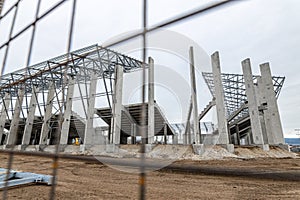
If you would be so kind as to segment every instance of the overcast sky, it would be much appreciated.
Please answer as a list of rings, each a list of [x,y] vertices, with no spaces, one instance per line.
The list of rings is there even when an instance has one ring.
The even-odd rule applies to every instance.
[[[296,128],[300,128],[300,81],[299,77],[300,57],[300,0],[249,0],[247,1],[237,1],[229,6],[206,14],[200,15],[182,23],[168,27],[167,30],[177,33],[193,41],[187,45],[196,43],[208,56],[215,51],[220,51],[222,71],[226,73],[242,73],[240,62],[247,57],[251,59],[253,74],[259,74],[259,63],[270,62],[273,75],[285,76],[286,80],[278,101],[285,134]],[[77,49],[97,43],[101,45],[114,37],[126,32],[135,30],[140,28],[142,23],[141,1],[135,0],[78,0],[74,39],[72,49]],[[68,26],[70,19],[72,1],[69,1],[49,16],[37,24],[37,33],[33,51],[32,64],[65,53],[67,44]],[[149,24],[152,25],[176,15],[206,4],[212,1],[176,0],[149,0]],[[28,31],[12,44],[6,69],[7,73],[25,66],[29,41],[30,31]],[[23,0],[20,6],[20,14],[17,18],[15,33],[33,20],[37,0]],[[7,40],[11,16],[0,23],[0,44]],[[161,90],[156,95],[167,112],[173,111],[168,107],[169,103]],[[42,0],[42,8],[40,13],[44,12],[59,0]],[[166,65],[166,60],[156,58],[160,56],[157,52],[150,56],[155,55],[156,64]],[[203,65],[196,59],[201,55],[195,55],[196,63],[202,71],[206,71],[210,68]],[[199,112],[207,104],[207,100],[201,102],[201,94],[199,94]],[[3,12],[15,2],[14,0],[7,0]],[[136,52],[131,52],[131,56],[140,57]],[[178,61],[169,65],[178,65],[182,62]],[[169,39],[171,44],[180,42]],[[187,57],[188,49],[181,56]],[[184,69],[188,70],[188,65],[184,65]],[[1,60],[4,52],[0,51]],[[203,83],[199,80],[198,85]],[[186,108],[181,111],[185,113]]]

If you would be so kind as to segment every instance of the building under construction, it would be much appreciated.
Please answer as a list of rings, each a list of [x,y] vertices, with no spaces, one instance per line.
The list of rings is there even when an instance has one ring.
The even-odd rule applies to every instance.
[[[213,97],[206,107],[198,114],[196,81],[195,74],[193,48],[190,49],[191,101],[187,119],[178,132],[178,126],[171,125],[156,102],[154,97],[155,83],[154,78],[155,62],[150,57],[144,67],[148,70],[148,100],[145,104],[139,103],[128,105],[122,105],[123,75],[143,68],[143,63],[138,60],[106,48],[96,45],[84,48],[2,76],[0,80],[1,105],[0,128],[0,148],[8,149],[17,145],[19,150],[43,150],[48,147],[59,144],[61,152],[76,142],[80,146],[80,150],[84,152],[94,145],[103,145],[136,144],[138,138],[142,137],[141,143],[152,144],[157,142],[156,138],[160,136],[166,144],[169,137],[173,144],[194,145],[195,149],[204,145],[218,144],[233,152],[233,145],[257,145],[268,151],[269,145],[280,145],[284,147],[284,140],[280,117],[277,104],[277,100],[284,81],[284,77],[272,76],[268,62],[260,65],[261,75],[253,75],[249,58],[242,62],[243,74],[226,74],[221,72],[219,56],[218,51],[211,56],[212,72],[202,72],[203,77]],[[215,105],[217,113],[217,127],[214,127],[211,134],[201,134],[201,125],[200,121]],[[107,101],[107,107],[96,107],[96,100]],[[82,109],[81,113],[77,113],[73,102],[80,102]],[[106,125],[96,127],[94,118],[100,118]],[[99,81],[105,90],[97,93],[97,85]],[[144,118],[146,125],[141,125]],[[179,136],[183,140],[178,140]]]

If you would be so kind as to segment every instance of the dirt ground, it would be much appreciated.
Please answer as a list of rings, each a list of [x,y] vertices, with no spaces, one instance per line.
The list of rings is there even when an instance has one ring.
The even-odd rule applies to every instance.
[[[191,174],[182,172],[162,171],[157,171],[147,174],[146,183],[147,190],[146,195],[147,199],[300,199],[300,183],[297,181],[262,179],[244,176],[243,177],[196,174]],[[59,160],[58,183],[56,190],[56,199],[138,199],[138,174],[122,172],[98,163],[79,161]],[[265,171],[300,171],[300,159],[277,159],[266,158],[262,159],[248,159],[244,160],[240,159],[216,160],[206,161],[181,161],[176,163],[177,165],[215,167],[224,169],[228,168],[245,169],[255,169]],[[51,174],[52,160],[47,158],[15,156],[12,169],[47,174]],[[8,195],[9,199],[49,199],[50,186],[40,185],[29,186],[10,189]],[[7,168],[8,155],[0,154],[0,167]]]

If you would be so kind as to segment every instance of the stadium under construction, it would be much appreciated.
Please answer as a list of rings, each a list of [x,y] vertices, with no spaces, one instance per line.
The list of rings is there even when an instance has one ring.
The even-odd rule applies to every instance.
[[[277,104],[277,100],[284,82],[284,77],[272,76],[269,63],[260,64],[260,75],[252,75],[250,59],[242,61],[243,74],[227,74],[221,72],[219,53],[215,52],[211,57],[212,72],[203,72],[202,75],[212,95],[212,100],[198,113],[196,81],[194,62],[193,47],[189,49],[190,61],[191,101],[186,122],[182,124],[171,124],[155,100],[154,94],[155,86],[154,72],[155,68],[154,59],[149,57],[145,67],[148,71],[148,100],[145,104],[141,103],[122,105],[123,75],[142,69],[143,63],[138,60],[106,48],[96,45],[84,48],[2,76],[0,80],[1,105],[0,126],[0,148],[9,149],[16,146],[20,150],[29,150],[42,151],[59,143],[60,151],[65,151],[76,143],[83,152],[96,145],[103,145],[116,146],[122,144],[136,144],[142,136],[141,142],[151,145],[157,143],[157,137],[163,138],[162,142],[167,144],[168,138],[172,138],[169,143],[187,145],[193,145],[195,150],[204,145],[220,145],[229,151],[234,152],[234,145],[249,145],[258,146],[267,151],[271,145],[287,148],[284,142],[282,127]],[[203,123],[199,121],[214,107],[216,108],[217,118],[217,125]],[[100,99],[107,102],[108,107],[96,107],[96,102]],[[106,125],[97,127],[94,122],[94,118],[100,118]],[[80,113],[76,112],[74,102],[80,102],[82,109]],[[96,88],[100,81],[105,91],[99,93]],[[203,129],[211,128],[211,134],[205,134],[201,133]],[[147,124],[143,126],[143,118]]]

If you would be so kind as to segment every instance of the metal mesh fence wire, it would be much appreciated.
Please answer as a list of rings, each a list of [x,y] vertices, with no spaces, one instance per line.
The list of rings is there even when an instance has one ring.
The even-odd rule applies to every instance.
[[[126,42],[135,38],[142,36],[143,40],[142,46],[143,72],[143,76],[142,83],[143,87],[141,96],[143,101],[143,105],[145,104],[145,68],[147,53],[147,34],[155,31],[161,28],[171,26],[177,23],[181,23],[186,20],[189,20],[194,17],[197,17],[201,14],[214,11],[218,8],[230,5],[233,1],[231,0],[214,3],[191,10],[185,13],[180,14],[169,19],[161,21],[161,22],[148,28],[147,20],[148,14],[147,0],[142,0],[142,26],[140,31],[125,36],[109,43],[104,48],[112,47],[115,45]],[[26,66],[28,67],[30,64],[35,37],[36,27],[38,23],[60,7],[68,0],[61,0],[45,12],[39,16],[40,12],[41,0],[38,0],[36,8],[34,21],[28,24],[17,33],[13,34],[13,31],[15,27],[15,23],[18,12],[19,5],[22,0],[19,0],[8,9],[7,11],[0,16],[0,22],[7,17],[11,13],[13,13],[13,20],[9,27],[10,31],[8,40],[1,44],[0,45],[0,50],[6,49],[2,62],[0,74],[0,81],[6,67],[7,58],[9,53],[11,43],[32,27],[29,49],[28,49]],[[57,144],[55,153],[51,154],[39,152],[33,153],[19,152],[14,150],[14,144],[10,150],[0,150],[0,153],[8,153],[9,156],[7,168],[7,172],[11,171],[14,155],[17,154],[27,156],[32,156],[32,155],[44,157],[51,157],[53,160],[53,183],[49,195],[49,199],[55,199],[55,189],[56,185],[55,183],[57,174],[59,158],[65,158],[75,160],[86,160],[91,158],[75,156],[60,155],[58,149],[58,144]],[[139,195],[140,199],[145,199],[146,188],[145,181],[146,176],[145,171],[145,157],[141,155],[140,172],[140,181],[139,179],[140,186]],[[69,54],[72,46],[72,38],[74,27],[76,8],[76,0],[72,0],[71,18],[66,53]],[[2,198],[7,200],[7,194],[8,190],[7,185],[8,181],[6,181],[6,187],[4,188]],[[145,106],[143,106],[141,117],[142,124],[145,124]],[[63,111],[64,105],[60,105],[60,122],[63,118]],[[145,152],[145,141],[141,147],[141,152]],[[1,13],[3,1],[0,1],[0,15]],[[58,133],[60,134],[61,124],[59,123]],[[61,95],[64,99],[64,94]],[[117,162],[116,164],[122,164]],[[7,180],[8,178],[8,173],[7,174]]]

